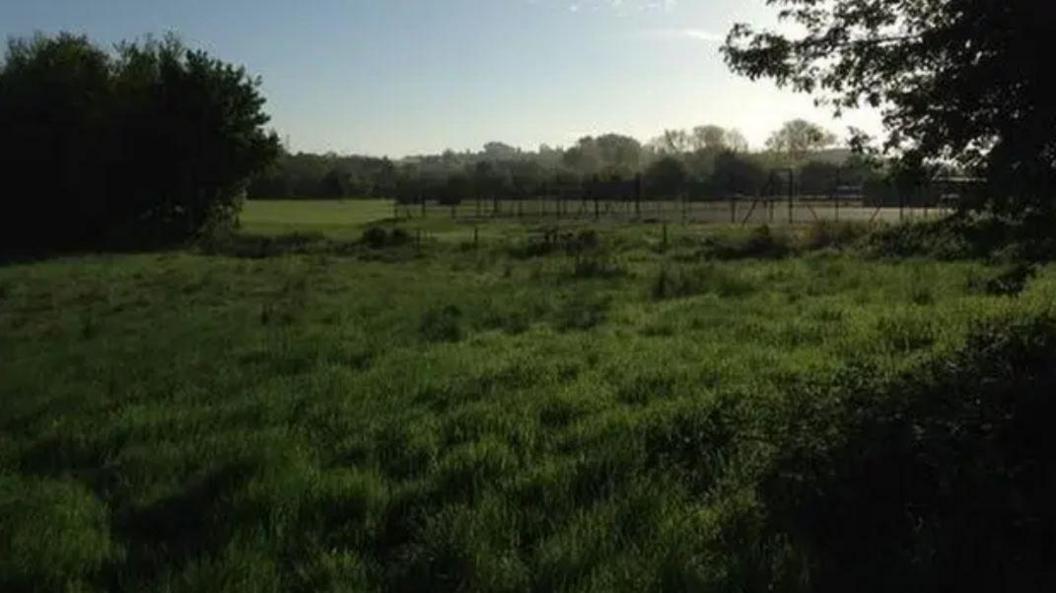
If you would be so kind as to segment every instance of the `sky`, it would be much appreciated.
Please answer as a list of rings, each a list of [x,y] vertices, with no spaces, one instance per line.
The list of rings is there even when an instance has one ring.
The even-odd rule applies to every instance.
[[[851,112],[834,121],[828,108],[816,108],[811,97],[780,90],[767,81],[752,82],[728,72],[718,48],[733,22],[775,25],[775,11],[760,0],[299,0],[0,0],[0,33],[7,38],[63,31],[82,33],[103,44],[174,31],[189,45],[240,65],[261,78],[272,125],[293,151],[336,152],[391,156],[480,149],[485,142],[498,141],[533,150],[541,144],[568,146],[581,136],[617,132],[647,141],[664,129],[716,124],[739,129],[757,149],[783,121],[803,116],[843,136],[851,124],[877,135],[881,129],[878,113]]]

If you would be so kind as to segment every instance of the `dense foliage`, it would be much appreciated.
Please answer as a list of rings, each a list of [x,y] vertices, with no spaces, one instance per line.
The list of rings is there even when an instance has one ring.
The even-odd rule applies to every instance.
[[[234,218],[248,178],[263,168],[277,153],[277,139],[262,128],[268,122],[257,83],[245,71],[184,47],[175,39],[122,44],[113,54],[102,50],[84,37],[65,35],[11,41],[0,71],[0,174],[5,182],[5,215],[0,218],[0,248],[15,250],[61,249],[170,243],[192,237],[211,224],[223,224]]]
[[[1056,87],[1051,84],[1047,57],[1056,29],[1056,4],[1031,0],[766,0],[781,9],[781,18],[794,22],[803,33],[757,32],[744,23],[733,28],[724,51],[733,69],[752,78],[767,77],[800,91],[816,93],[840,110],[865,104],[882,110],[890,135],[889,147],[897,149],[906,163],[914,166],[927,159],[954,160],[969,171],[988,179],[988,200],[979,204],[1000,213],[1023,216],[1052,214],[1056,201]]]

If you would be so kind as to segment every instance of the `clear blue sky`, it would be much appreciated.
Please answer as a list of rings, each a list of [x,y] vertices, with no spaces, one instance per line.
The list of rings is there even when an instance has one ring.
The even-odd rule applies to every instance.
[[[531,149],[542,143],[566,146],[582,135],[618,131],[646,140],[663,129],[711,123],[739,128],[757,148],[783,120],[801,116],[827,125],[842,136],[848,124],[879,132],[878,116],[870,113],[852,114],[834,122],[825,109],[815,109],[809,97],[779,91],[767,82],[752,83],[729,74],[717,49],[733,22],[773,23],[773,11],[757,0],[299,0],[0,0],[0,33],[7,37],[64,30],[86,34],[103,43],[172,31],[188,42],[263,77],[273,127],[298,150],[351,152],[395,156],[452,149],[479,148],[485,141],[498,140]]]

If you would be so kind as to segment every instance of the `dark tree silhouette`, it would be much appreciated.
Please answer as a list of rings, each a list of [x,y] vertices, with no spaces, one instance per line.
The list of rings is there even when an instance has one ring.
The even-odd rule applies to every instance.
[[[9,190],[0,227],[0,248],[23,250],[86,248],[173,243],[191,238],[213,226],[233,222],[249,178],[263,169],[278,154],[278,138],[263,129],[268,121],[258,82],[241,69],[186,48],[176,39],[121,44],[114,54],[101,50],[83,36],[63,35],[11,41],[0,72],[0,174]]]

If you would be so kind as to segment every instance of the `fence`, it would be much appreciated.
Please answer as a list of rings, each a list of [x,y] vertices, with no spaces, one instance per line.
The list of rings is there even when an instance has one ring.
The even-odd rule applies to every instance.
[[[784,225],[807,224],[817,221],[833,221],[894,222],[942,217],[953,211],[957,203],[947,188],[943,192],[923,191],[866,196],[861,185],[836,185],[824,194],[801,194],[792,171],[777,171],[755,196],[736,194],[710,198],[689,196],[687,192],[668,199],[652,197],[640,178],[629,182],[596,182],[576,187],[553,188],[532,197],[477,197],[454,202],[443,202],[423,197],[414,202],[396,203],[393,215],[398,218],[447,217],[456,220],[517,219],[530,220],[589,220],[615,222],[656,222],[698,224]]]

